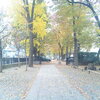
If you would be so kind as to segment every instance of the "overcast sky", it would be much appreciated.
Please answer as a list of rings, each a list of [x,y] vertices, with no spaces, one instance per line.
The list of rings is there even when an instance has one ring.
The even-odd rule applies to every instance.
[[[0,11],[6,11],[10,9],[8,8],[12,6],[11,1],[12,0],[0,0]],[[48,12],[51,12],[52,14],[51,7],[52,5],[53,7],[53,3],[52,0],[45,0],[46,3],[48,7]],[[98,51],[98,48],[94,49],[91,49],[91,51]],[[99,13],[100,9],[99,8],[100,6],[98,6],[98,13],[100,16],[100,11]]]

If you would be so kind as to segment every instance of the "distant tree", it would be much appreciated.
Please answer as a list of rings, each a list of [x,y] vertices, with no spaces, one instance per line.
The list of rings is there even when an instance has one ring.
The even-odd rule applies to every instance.
[[[5,18],[3,13],[1,11],[0,14],[0,30],[1,28],[0,33],[0,72],[2,72],[2,41],[7,35],[6,36],[3,32],[7,29],[7,25],[4,24],[4,18]]]
[[[21,48],[22,50],[22,47],[20,43],[22,39],[21,35],[23,32],[22,25],[21,27],[19,23],[18,25],[12,27],[14,28],[12,28],[11,41],[12,45],[14,45],[17,51],[18,61],[18,67],[20,67],[20,53],[19,55]]]
[[[100,20],[98,15],[93,6],[94,5],[92,5],[94,0],[78,0],[80,1],[72,0],[67,0],[68,2],[72,4],[76,4],[83,5],[89,8],[92,12],[93,13],[98,25],[98,26],[100,30]],[[83,1],[83,2],[82,3],[82,1]],[[97,1],[96,0],[96,2],[97,2]],[[86,3],[85,4],[85,2],[86,2]]]
[[[100,2],[97,1],[94,3],[94,0],[81,0],[77,1],[73,0],[66,0],[70,3],[73,4],[77,4],[85,6],[89,8],[92,12],[96,21],[100,31],[100,21],[99,16],[96,11],[96,10],[93,5],[93,3],[95,4]],[[99,57],[100,51],[100,45],[99,48],[98,55]],[[97,35],[97,37],[100,37],[100,35]]]
[[[79,4],[79,6],[78,6],[73,3],[69,4],[67,3],[66,5],[65,0],[59,0],[57,1],[55,6],[56,10],[55,12],[58,12],[59,17],[58,19],[65,22],[64,24],[65,27],[66,24],[65,23],[67,23],[67,25],[65,29],[66,31],[69,29],[66,29],[70,26],[71,33],[73,33],[73,35],[71,36],[73,36],[72,40],[74,40],[74,65],[77,66],[78,66],[78,53],[80,49],[80,46],[82,50],[83,49],[89,50],[92,46],[92,45],[94,42],[94,36],[95,38],[94,32],[95,26],[93,26],[92,22],[89,18],[89,15],[87,15],[88,11],[88,9]],[[68,53],[68,44],[69,44],[67,41],[66,47],[67,45],[66,50]],[[69,41],[67,38],[67,37],[65,38]],[[63,26],[62,24],[61,26]],[[66,33],[67,35],[67,32]]]

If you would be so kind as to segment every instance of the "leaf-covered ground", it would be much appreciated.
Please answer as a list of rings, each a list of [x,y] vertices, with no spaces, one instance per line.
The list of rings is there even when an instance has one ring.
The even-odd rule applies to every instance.
[[[46,78],[47,76],[51,77],[52,76],[52,78],[55,78],[55,76],[60,79],[59,80],[58,79],[53,81],[53,79],[50,79],[47,82],[49,82],[48,84],[44,82],[45,85],[42,85],[42,87],[44,86],[44,88],[46,88],[45,86],[46,86],[46,84],[49,85],[50,85],[49,87],[47,86],[48,87],[47,90],[49,89],[49,91],[53,90],[54,88],[58,89],[58,87],[60,88],[60,87],[63,83],[62,83],[62,78],[65,79],[63,81],[65,80],[66,81],[64,84],[65,84],[65,88],[67,86],[68,87],[68,83],[70,86],[71,87],[71,91],[73,91],[73,89],[76,89],[77,91],[79,91],[80,94],[83,95],[84,97],[87,98],[87,100],[100,100],[100,75],[99,74],[91,73],[90,74],[87,71],[83,71],[79,69],[72,68],[70,66],[65,66],[65,64],[59,64],[59,65],[56,63],[56,68],[58,68],[58,71],[54,68],[48,62],[49,67],[44,67],[44,66],[47,66],[46,64],[43,64],[42,67],[44,67],[44,68],[41,69],[41,72],[43,70],[43,74],[40,75],[41,77],[42,77],[42,79],[38,81],[41,81],[41,83],[43,82],[43,78],[44,78],[44,80],[48,78]],[[28,94],[34,83],[36,80],[37,79],[37,73],[39,77],[39,73],[40,73],[40,66],[38,65],[33,68],[28,68],[28,71],[27,72],[25,71],[25,66],[22,66],[21,68],[15,67],[15,68],[10,68],[3,71],[3,73],[0,73],[0,100],[22,100],[25,99],[25,97],[27,97]],[[52,96],[55,95],[53,93],[56,91],[57,93],[60,94],[61,91],[63,91],[63,89],[61,91],[58,91],[58,92],[55,90],[51,92]],[[57,86],[57,84],[55,84],[55,81],[57,83],[57,81],[61,83],[59,83],[59,86]],[[51,84],[50,82],[53,82],[54,84]],[[44,91],[45,93],[48,93],[46,91]],[[64,95],[65,93],[63,95],[63,97],[65,98]],[[52,64],[55,65],[55,63]],[[60,75],[62,78],[60,78]],[[40,89],[42,91],[42,88]],[[40,92],[40,93],[43,93],[43,92]],[[56,73],[58,74],[56,75]],[[52,98],[54,98],[53,96]],[[41,84],[40,84],[41,87]],[[53,88],[52,87],[53,86]],[[66,91],[66,89],[65,90]]]
[[[4,70],[3,73],[0,73],[0,100],[22,100],[27,94],[27,93],[29,90],[38,72],[39,68],[40,67],[36,66],[33,68],[28,68],[28,71],[25,71],[25,66],[20,67],[22,68],[15,67],[17,68],[12,68]]]
[[[74,87],[80,91],[80,93],[81,93],[88,98],[86,99],[89,100],[87,99],[91,100],[100,100],[100,74],[92,73],[89,74],[87,71],[83,71],[79,69],[71,68],[70,66],[60,65],[58,66],[60,67],[57,66],[61,73],[63,73],[64,76],[65,74],[66,80],[67,78],[72,85]]]

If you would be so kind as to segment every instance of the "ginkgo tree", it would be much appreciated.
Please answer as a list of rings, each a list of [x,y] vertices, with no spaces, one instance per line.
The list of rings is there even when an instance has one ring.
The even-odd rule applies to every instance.
[[[48,37],[49,37],[48,41],[49,39],[49,44],[51,48],[51,50],[54,54],[58,54],[59,55],[59,59],[64,59],[64,55],[66,54],[66,48],[69,48],[73,46],[71,46],[73,41],[72,36],[71,26],[70,26],[68,22],[67,24],[67,20],[64,19],[60,17],[59,19],[59,16],[55,16],[57,17],[53,20],[52,25],[53,28],[52,29],[49,34]],[[54,23],[57,23],[54,25],[57,25],[53,27],[53,22]],[[61,20],[63,19],[63,21]]]
[[[35,37],[36,39],[39,34],[39,37],[43,39],[43,38],[46,34],[46,28],[47,20],[46,7],[45,3],[40,0],[36,1],[38,0],[25,0],[19,1],[21,0],[15,0],[17,1],[13,1],[13,5],[14,3],[13,8],[15,9],[14,12],[15,16],[14,14],[14,19],[15,23],[18,23],[22,25],[26,25],[28,29],[29,37],[29,45],[30,43],[29,49],[30,47],[29,52],[29,65],[30,67],[33,66],[33,59],[34,43]]]

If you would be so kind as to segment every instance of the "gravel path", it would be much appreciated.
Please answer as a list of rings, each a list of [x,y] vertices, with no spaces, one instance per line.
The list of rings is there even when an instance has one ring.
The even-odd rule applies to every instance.
[[[53,64],[49,65],[43,65],[41,68],[35,81],[33,84],[33,85],[28,95],[25,100],[86,100],[86,98],[76,89],[71,86],[68,80],[67,81],[65,76],[64,78],[64,75],[60,73],[58,69],[54,66],[56,65],[52,65]]]
[[[39,67],[29,68],[28,67],[28,71],[25,71],[25,66],[20,67],[22,68],[15,67],[17,68],[10,68],[3,71],[3,73],[0,73],[0,100],[22,100],[25,96],[29,90],[34,80],[34,79],[36,76],[39,70]]]
[[[62,74],[65,75],[67,81],[68,79],[69,81],[72,85],[74,87],[78,89],[83,95],[87,97],[87,100],[89,99],[90,100],[100,100],[100,75],[99,74],[91,73],[90,74],[86,71],[82,71],[78,69],[72,68],[69,66],[59,65],[59,66],[58,68],[58,64],[57,67]]]

